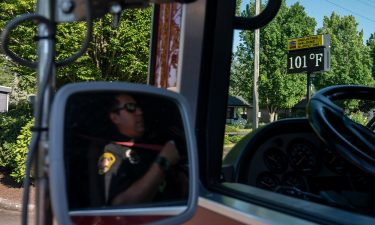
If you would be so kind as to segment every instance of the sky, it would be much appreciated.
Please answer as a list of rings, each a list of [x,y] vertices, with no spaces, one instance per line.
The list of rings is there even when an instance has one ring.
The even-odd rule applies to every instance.
[[[315,18],[317,22],[317,27],[322,27],[322,23],[324,16],[330,16],[334,10],[338,15],[342,16],[349,15],[353,15],[358,23],[358,30],[363,29],[364,33],[364,41],[368,40],[370,34],[375,32],[375,0],[287,0],[288,7],[298,1],[299,1],[301,5],[305,7],[305,11],[306,11],[308,15]]]
[[[355,17],[358,24],[358,31],[363,30],[364,34],[364,44],[369,38],[371,33],[375,33],[375,0],[286,0],[288,7],[297,2],[300,2],[301,5],[305,7],[305,11],[310,17],[314,17],[317,23],[317,28],[322,27],[323,23],[322,23],[324,16],[330,16],[334,10],[339,16],[352,15]],[[242,5],[241,9],[245,5],[256,0],[242,0]],[[234,32],[236,33],[234,43],[235,47],[238,43],[238,32]],[[266,2],[265,0],[261,0],[262,2]]]

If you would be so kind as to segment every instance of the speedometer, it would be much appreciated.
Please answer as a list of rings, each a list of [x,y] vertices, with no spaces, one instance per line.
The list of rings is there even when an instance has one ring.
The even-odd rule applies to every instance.
[[[320,163],[318,157],[319,157],[312,143],[304,139],[299,139],[294,141],[289,145],[288,150],[288,154],[289,162],[292,168],[297,172],[303,173],[306,174],[311,174],[317,172],[320,166]]]
[[[332,151],[331,149],[325,148],[324,161],[326,166],[332,171],[340,175],[344,175],[350,171],[351,171],[352,166],[337,153]]]
[[[286,171],[288,166],[288,163],[286,155],[279,149],[277,148],[270,148],[266,150],[263,156],[264,162],[267,168],[272,172],[277,173],[281,173]]]

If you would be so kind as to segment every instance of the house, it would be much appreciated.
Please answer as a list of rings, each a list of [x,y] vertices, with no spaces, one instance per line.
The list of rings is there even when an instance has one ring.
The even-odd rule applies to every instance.
[[[292,107],[288,116],[291,117],[304,117],[306,116],[306,112],[307,100],[305,96],[304,98]]]
[[[244,119],[246,123],[253,119],[252,116],[253,110],[252,112],[253,107],[245,100],[241,97],[237,96],[228,96],[227,110],[226,123],[229,124],[235,124],[239,122],[239,120]],[[278,110],[279,119],[285,118],[296,117],[306,117],[306,102],[307,104],[306,98],[304,98],[290,109],[284,110]],[[268,115],[268,110],[264,108],[260,108],[258,114],[259,122],[264,123],[269,123],[270,119]]]
[[[3,86],[0,86],[0,113],[3,112],[8,112],[9,102],[9,97],[11,90],[11,88]]]
[[[227,110],[226,123],[229,124],[234,124],[239,120],[243,120],[246,124],[248,117],[248,113],[252,107],[248,102],[241,97],[237,96],[228,96]]]

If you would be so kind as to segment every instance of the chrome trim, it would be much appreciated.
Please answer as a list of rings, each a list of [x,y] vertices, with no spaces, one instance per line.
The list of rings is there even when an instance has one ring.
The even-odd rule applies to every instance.
[[[125,216],[136,216],[140,215],[145,216],[155,216],[153,215],[162,216],[175,216],[183,213],[188,208],[185,206],[179,206],[177,207],[154,207],[150,208],[126,209],[104,209],[88,210],[84,210],[70,211],[69,214],[71,216]]]

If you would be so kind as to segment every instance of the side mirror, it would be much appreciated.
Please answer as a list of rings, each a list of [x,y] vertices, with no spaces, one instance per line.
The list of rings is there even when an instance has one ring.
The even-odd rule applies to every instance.
[[[49,129],[50,164],[49,171],[52,208],[58,224],[125,224],[132,223],[141,224],[145,223],[160,224],[181,224],[192,217],[196,207],[198,195],[198,175],[196,145],[187,103],[184,98],[176,93],[146,85],[110,82],[85,82],[66,85],[58,91],[53,102]]]

